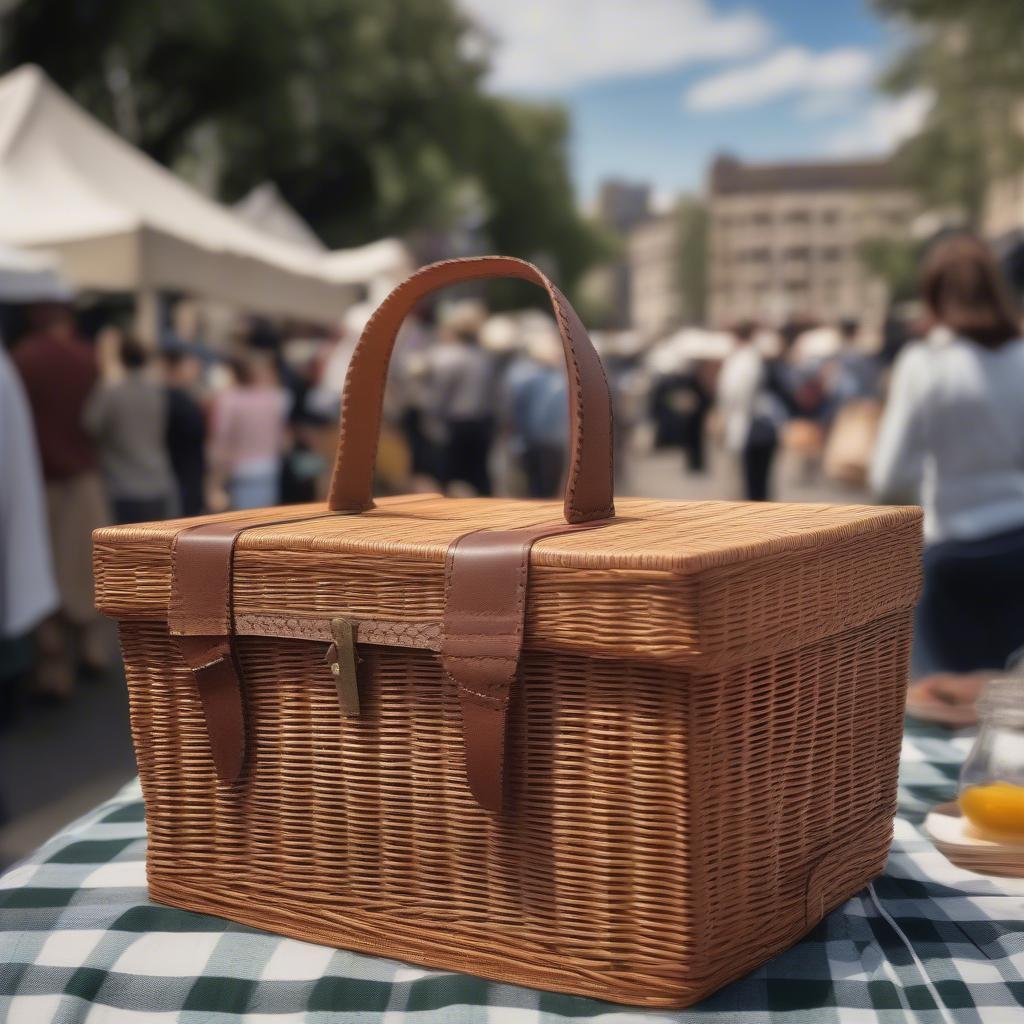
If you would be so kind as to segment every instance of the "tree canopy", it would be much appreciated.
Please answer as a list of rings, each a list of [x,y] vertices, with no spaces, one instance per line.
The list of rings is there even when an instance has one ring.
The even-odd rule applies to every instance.
[[[489,43],[450,0],[247,0],[243,3],[178,0],[173,4],[143,4],[129,0],[23,0],[0,15],[0,63],[5,69],[35,61],[81,104],[157,160],[205,184],[225,200],[234,200],[255,185],[270,179],[331,246],[358,244],[385,235],[463,229],[494,249],[544,261],[569,284],[601,253],[600,236],[577,213],[566,160],[567,120],[559,107],[516,102],[489,95],[483,87]]]
[[[914,31],[914,40],[890,68],[882,84],[897,94],[923,88],[932,96],[932,105],[921,131],[906,142],[897,155],[898,165],[926,199],[938,206],[958,205],[974,223],[981,217],[989,185],[1024,166],[1024,2],[1011,0],[873,0],[878,11],[908,23]]]
[[[708,214],[706,205],[692,198],[684,198],[678,203],[679,244],[678,259],[681,305],[684,318],[691,321],[703,322],[706,314],[708,231]]]

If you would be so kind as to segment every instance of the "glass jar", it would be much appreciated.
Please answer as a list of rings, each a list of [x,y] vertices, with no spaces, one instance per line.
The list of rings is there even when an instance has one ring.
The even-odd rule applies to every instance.
[[[959,792],[960,808],[977,836],[998,841],[1024,844],[1024,677],[1002,677],[989,681],[977,703],[981,729],[961,772]]]

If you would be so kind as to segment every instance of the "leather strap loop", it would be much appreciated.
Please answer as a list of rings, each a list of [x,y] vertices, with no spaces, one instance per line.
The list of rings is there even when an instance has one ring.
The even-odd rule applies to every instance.
[[[450,547],[446,558],[445,605],[441,644],[442,667],[457,684],[462,712],[467,779],[480,806],[497,814],[502,805],[507,710],[522,651],[528,584],[529,560],[532,544],[545,537],[604,525],[596,522],[588,524],[545,524],[508,531],[478,531],[461,536]],[[320,518],[309,514],[270,521],[241,519],[202,524],[179,531],[173,542],[171,566],[172,576],[168,620],[170,634],[178,637],[183,660],[192,669],[203,709],[212,756],[219,780],[227,785],[238,781],[244,767],[246,744],[243,688],[236,654],[232,602],[233,551],[244,530]]]
[[[171,560],[171,596],[168,609],[168,624],[171,635],[178,637],[182,657],[193,673],[202,706],[214,765],[220,782],[230,785],[239,779],[245,760],[246,740],[241,674],[235,650],[232,601],[233,552],[239,536],[247,529],[297,522],[329,515],[329,513],[307,514],[270,520],[263,518],[239,518],[187,527],[174,536]]]
[[[497,814],[502,809],[507,715],[513,682],[517,676],[523,643],[530,551],[535,542],[545,537],[587,528],[559,523],[534,526],[510,531],[478,531],[461,536],[450,545],[446,556],[445,609],[442,629],[441,658],[443,668],[458,688],[463,721],[463,734],[467,779],[472,792],[482,808]]]
[[[580,523],[613,517],[612,404],[603,366],[575,311],[554,284],[534,265],[511,257],[489,256],[440,262],[421,269],[390,293],[367,324],[353,354],[342,397],[339,444],[330,488],[329,507],[335,511],[357,513],[373,507],[372,487],[386,376],[398,329],[413,306],[433,290],[462,281],[496,277],[511,277],[530,281],[547,290],[562,341],[569,378],[570,442],[571,459],[564,500],[564,514],[567,523]]]

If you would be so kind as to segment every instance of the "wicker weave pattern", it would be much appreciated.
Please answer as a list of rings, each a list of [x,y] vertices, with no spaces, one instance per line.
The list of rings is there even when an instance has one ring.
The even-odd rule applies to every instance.
[[[754,506],[723,502],[676,503],[621,500],[624,521],[598,531],[545,539],[535,544],[531,567],[526,643],[545,650],[572,649],[677,661],[698,659],[717,664],[770,650],[782,650],[912,604],[919,582],[920,525],[918,516],[905,509],[873,510],[857,506],[776,505],[773,519]],[[557,521],[561,507],[553,503],[452,501],[419,498],[400,516],[388,511],[250,531],[243,535],[236,556],[235,610],[238,615],[338,616],[407,622],[438,622],[443,612],[443,558],[449,542],[467,530]],[[98,603],[104,612],[119,619],[164,617],[169,597],[169,545],[179,524],[154,524],[152,532],[128,526],[99,532],[95,550]],[[415,531],[428,538],[416,558],[403,553]],[[379,547],[382,534],[392,538],[392,550]]]
[[[248,768],[235,788],[217,785],[195,683],[166,630],[171,523],[100,531],[96,548],[99,603],[121,621],[135,742],[147,805],[150,886],[153,898],[300,937],[506,980],[644,1005],[671,1006],[691,1003],[785,947],[882,868],[891,834],[912,606],[918,585],[920,522],[916,510],[623,501],[621,523],[537,542],[531,562],[526,647],[510,715],[507,810],[497,818],[480,809],[466,785],[458,698],[432,647],[443,608],[443,556],[450,539],[470,529],[550,522],[561,509],[549,503],[450,502],[421,497],[365,515],[259,529],[243,535],[236,552],[235,621],[238,637],[248,716]],[[329,619],[339,614],[359,619],[360,718],[343,717],[324,657]]]
[[[255,767],[238,795],[217,788],[191,678],[159,623],[129,623],[122,630],[149,831],[149,875],[153,897],[295,935],[497,977],[648,1005],[675,1005],[695,1000],[794,940],[883,864],[890,837],[908,617],[902,613],[776,660],[764,660],[731,672],[666,678],[660,668],[567,656],[532,656],[525,663],[513,710],[509,751],[511,811],[496,823],[474,803],[464,784],[458,699],[429,652],[384,650],[363,655],[361,719],[342,719],[319,643],[246,638],[242,645]],[[818,914],[807,916],[807,872],[829,853]],[[851,843],[844,832],[867,823]]]

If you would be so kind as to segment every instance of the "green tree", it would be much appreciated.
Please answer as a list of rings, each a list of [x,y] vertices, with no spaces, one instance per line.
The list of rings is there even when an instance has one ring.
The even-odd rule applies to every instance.
[[[921,244],[912,240],[899,238],[880,237],[865,239],[860,245],[859,258],[870,274],[884,282],[888,288],[890,304],[905,301],[914,297],[917,290],[917,276],[922,250]]]
[[[602,251],[599,237],[576,211],[565,155],[567,124],[559,108],[510,102],[488,95],[482,87],[487,55],[477,31],[451,0],[247,0],[243,3],[179,0],[170,5],[130,1],[22,0],[0,14],[0,64],[5,70],[30,60],[39,64],[81,104],[162,163],[213,182],[221,199],[232,200],[268,178],[332,246],[358,244],[383,235],[445,230],[473,216],[482,243],[507,253],[541,259],[569,286]]]
[[[678,261],[681,302],[684,318],[699,323],[704,322],[707,279],[708,214],[706,206],[697,200],[685,198],[679,202],[677,214],[679,221],[679,244]]]
[[[38,63],[81,104],[162,163],[172,163],[188,147],[193,131],[242,107],[271,97],[289,74],[290,55],[282,43],[295,32],[296,20],[288,5],[277,0],[249,0],[244,4],[221,4],[200,0],[179,0],[174,4],[147,4],[124,0],[105,0],[99,3],[77,3],[70,0],[25,0],[7,7],[0,20],[0,62],[5,70],[25,62]]]
[[[921,131],[903,145],[897,155],[897,165],[927,201],[937,206],[958,205],[973,223],[979,222],[990,184],[1024,167],[1024,138],[1021,133],[1024,93],[1024,3],[1011,0],[873,0],[880,11],[910,24],[916,39],[894,63],[883,80],[883,85],[896,94],[924,88],[932,96],[932,105]]]

